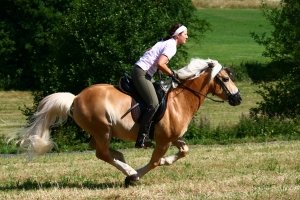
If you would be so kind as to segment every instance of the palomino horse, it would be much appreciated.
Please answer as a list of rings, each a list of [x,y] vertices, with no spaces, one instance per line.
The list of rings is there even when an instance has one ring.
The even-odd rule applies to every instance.
[[[137,181],[148,172],[158,166],[166,165],[170,165],[187,154],[189,149],[182,137],[187,130],[189,124],[206,97],[210,93],[219,97],[233,106],[241,104],[241,98],[238,89],[232,81],[229,71],[223,68],[217,61],[211,60],[193,59],[187,66],[177,71],[179,78],[185,80],[175,88],[171,89],[168,94],[167,108],[161,120],[155,125],[154,140],[156,144],[149,163],[142,167],[136,170],[126,163],[122,153],[110,148],[110,141],[113,136],[123,140],[136,141],[139,125],[132,120],[132,116],[129,114],[121,118],[130,107],[133,99],[116,88],[115,86],[107,84],[101,84],[93,85],[85,89],[76,96],[70,93],[55,93],[46,97],[40,102],[31,124],[25,130],[22,136],[21,142],[21,146],[28,148],[34,153],[40,155],[45,153],[52,149],[54,144],[50,138],[50,132],[49,127],[63,123],[70,115],[78,125],[92,136],[93,140],[93,146],[96,150],[96,157],[112,165],[126,175],[125,187]],[[174,155],[163,157],[172,143],[179,151]]]

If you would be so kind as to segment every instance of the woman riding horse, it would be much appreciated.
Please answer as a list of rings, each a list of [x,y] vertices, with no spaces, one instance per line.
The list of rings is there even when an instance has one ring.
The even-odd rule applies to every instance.
[[[143,177],[148,172],[158,166],[165,165],[169,165],[186,155],[188,151],[188,147],[182,139],[193,117],[200,107],[209,93],[213,94],[228,102],[233,106],[241,104],[241,98],[238,89],[232,81],[229,71],[223,68],[217,61],[197,59],[193,59],[189,65],[177,71],[179,79],[187,79],[168,92],[167,108],[161,120],[155,125],[154,140],[156,144],[149,163],[142,167],[136,170],[127,164],[122,153],[110,148],[110,142],[112,137],[118,138],[123,140],[136,141],[139,129],[139,124],[134,121],[131,115],[127,115],[122,119],[123,114],[131,107],[132,97],[122,92],[112,85],[106,84],[101,84],[93,85],[85,89],[76,96],[70,93],[55,93],[46,97],[40,102],[36,112],[33,116],[32,122],[25,130],[22,136],[21,146],[39,155],[50,151],[54,144],[50,138],[50,127],[63,122],[70,116],[78,125],[92,136],[97,158],[98,158],[114,166],[127,176],[125,180],[125,185],[127,186]],[[172,143],[180,150],[174,155],[163,157]]]
[[[159,101],[154,87],[151,79],[154,74],[158,69],[164,73],[171,77],[175,75],[173,71],[167,66],[167,64],[171,58],[175,55],[177,50],[177,46],[185,43],[188,37],[187,32],[187,28],[180,24],[176,24],[170,29],[168,37],[161,41],[156,43],[153,47],[147,50],[144,54],[135,64],[134,68],[132,72],[132,76],[135,87],[143,100],[146,104],[146,111],[143,115],[140,121],[140,127],[137,138],[135,146],[137,148],[144,148],[152,146],[151,139],[150,141],[149,135],[152,119],[159,106]]]

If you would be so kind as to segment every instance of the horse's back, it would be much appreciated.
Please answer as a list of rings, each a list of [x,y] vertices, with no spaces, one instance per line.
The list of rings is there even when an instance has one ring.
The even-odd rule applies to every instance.
[[[85,89],[75,97],[73,104],[73,117],[77,124],[83,128],[89,127],[93,124],[101,125],[100,124],[110,125],[114,119],[119,117],[121,112],[130,105],[131,98],[127,95],[118,90],[115,86],[107,84],[97,84],[89,87]]]

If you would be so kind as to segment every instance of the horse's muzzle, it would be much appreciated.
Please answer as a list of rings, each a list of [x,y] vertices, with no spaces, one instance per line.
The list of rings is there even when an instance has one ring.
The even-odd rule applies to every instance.
[[[228,101],[231,106],[236,106],[240,104],[241,104],[242,99],[239,92],[237,92],[237,93],[229,95],[228,97]]]

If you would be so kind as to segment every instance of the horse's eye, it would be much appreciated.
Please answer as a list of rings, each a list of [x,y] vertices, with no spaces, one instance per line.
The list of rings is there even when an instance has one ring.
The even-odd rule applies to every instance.
[[[224,82],[228,82],[229,81],[229,77],[222,77],[222,81]]]

